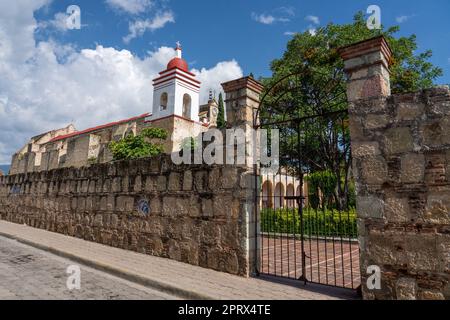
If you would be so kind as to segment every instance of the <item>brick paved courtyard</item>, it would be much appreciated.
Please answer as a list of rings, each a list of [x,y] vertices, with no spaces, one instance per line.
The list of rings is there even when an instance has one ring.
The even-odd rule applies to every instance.
[[[357,288],[360,283],[359,256],[359,248],[357,242],[348,240],[332,239],[324,240],[306,238],[304,242],[304,248],[306,255],[306,260],[305,271],[308,281],[324,284],[350,288]],[[272,237],[264,236],[261,240],[261,251],[262,261],[260,269],[262,273],[279,276],[297,279],[301,276],[302,261],[301,248],[301,240],[295,240],[291,237]]]

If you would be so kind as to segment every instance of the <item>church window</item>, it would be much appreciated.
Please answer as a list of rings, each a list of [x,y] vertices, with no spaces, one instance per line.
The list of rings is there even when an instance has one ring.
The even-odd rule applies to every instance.
[[[164,94],[163,92],[160,98],[160,111],[166,110],[167,109],[168,101],[168,95],[165,91]]]
[[[190,119],[191,117],[191,98],[189,94],[184,94],[183,99],[183,117],[186,118]]]

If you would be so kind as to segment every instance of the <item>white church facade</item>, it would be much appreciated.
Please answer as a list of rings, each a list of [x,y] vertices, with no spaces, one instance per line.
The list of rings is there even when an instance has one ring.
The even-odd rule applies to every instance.
[[[199,95],[201,84],[189,70],[187,62],[182,58],[182,48],[178,42],[175,50],[176,56],[168,62],[167,67],[153,81],[153,103],[149,110],[150,112],[134,117],[101,125],[80,131],[76,130],[73,124],[35,136],[23,147],[13,155],[9,174],[14,174],[49,170],[64,167],[81,167],[93,163],[103,163],[112,161],[113,157],[108,147],[110,142],[119,140],[132,133],[136,135],[143,129],[150,126],[163,128],[170,134],[164,146],[165,152],[169,153],[180,150],[183,142],[188,136],[195,136],[215,126],[217,122],[217,103],[211,96],[207,104],[200,107],[200,99]]]

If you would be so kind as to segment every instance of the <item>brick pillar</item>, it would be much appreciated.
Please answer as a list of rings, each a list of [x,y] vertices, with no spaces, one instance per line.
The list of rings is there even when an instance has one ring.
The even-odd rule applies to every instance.
[[[263,90],[263,85],[258,81],[250,77],[245,77],[227,82],[222,84],[225,94],[225,98],[227,121],[230,127],[234,127],[246,125],[253,126],[253,112],[256,111],[259,106],[260,100],[260,95]]]
[[[340,49],[348,77],[349,121],[350,125],[353,161],[353,173],[356,181],[358,228],[361,257],[362,292],[365,299],[450,299],[450,235],[448,231],[450,223],[450,118],[450,91],[447,87],[430,89],[412,93],[390,95],[388,62],[392,53],[382,36]],[[367,281],[372,279],[367,272],[369,266],[377,266],[381,272],[381,288],[371,288]]]
[[[349,77],[349,81],[347,87],[347,92],[348,100],[351,102],[363,99],[386,97],[391,94],[390,86],[389,65],[392,55],[392,53],[384,37],[378,37],[345,47],[340,50],[341,55],[345,62],[345,70]]]
[[[263,90],[263,85],[251,77],[244,77],[242,78],[227,82],[222,84],[225,94],[225,98],[227,121],[228,128],[241,129],[244,131],[245,137],[246,152],[245,156],[247,172],[241,177],[241,181],[246,185],[244,187],[247,191],[241,207],[242,233],[248,234],[245,243],[241,244],[248,253],[248,258],[249,274],[254,274],[257,269],[257,265],[259,261],[258,251],[256,242],[258,238],[255,234],[260,231],[256,221],[259,214],[258,210],[258,206],[255,206],[255,198],[258,188],[254,173],[254,168],[255,158],[259,149],[259,135],[253,130],[254,120],[254,115],[260,104],[260,95]],[[236,145],[237,149],[243,145]]]

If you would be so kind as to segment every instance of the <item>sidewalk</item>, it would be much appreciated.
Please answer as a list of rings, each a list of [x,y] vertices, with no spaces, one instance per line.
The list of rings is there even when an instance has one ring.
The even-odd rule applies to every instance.
[[[304,287],[298,282],[282,283],[277,283],[258,278],[244,278],[167,259],[141,254],[55,233],[22,225],[15,224],[0,220],[0,235],[4,236],[63,257],[68,258],[77,262],[156,289],[188,299],[229,299],[238,300],[263,299],[272,300],[276,299],[315,300],[356,299],[353,293],[346,290],[315,286],[310,284]]]

